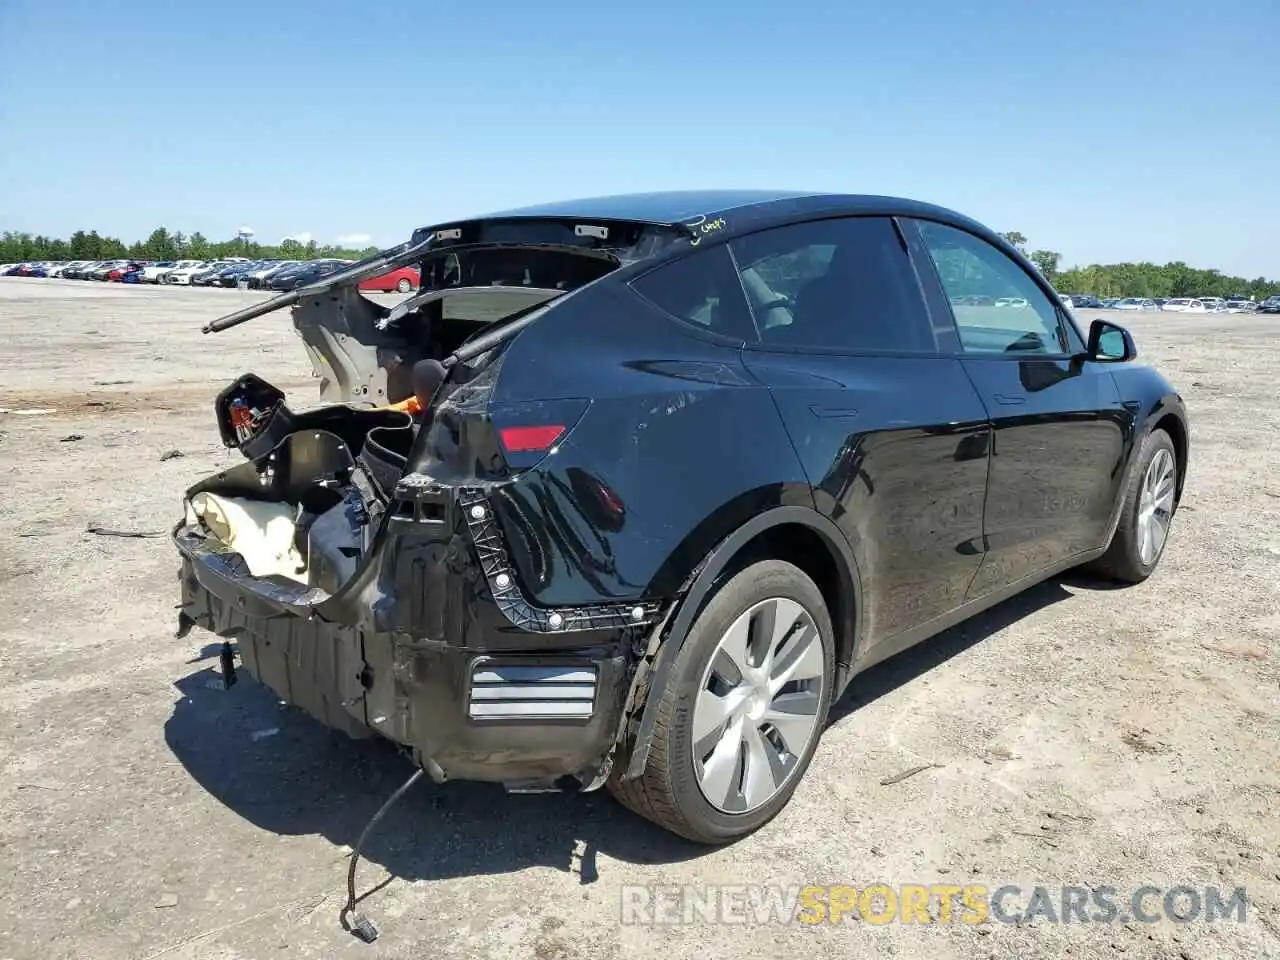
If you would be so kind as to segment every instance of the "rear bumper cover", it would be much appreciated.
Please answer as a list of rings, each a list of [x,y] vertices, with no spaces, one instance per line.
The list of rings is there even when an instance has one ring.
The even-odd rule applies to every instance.
[[[238,556],[216,551],[181,524],[172,533],[180,557],[181,627],[195,625],[237,643],[243,669],[286,701],[299,707],[324,724],[354,737],[382,736],[406,747],[437,777],[510,783],[574,777],[586,788],[599,787],[610,769],[638,659],[662,604],[643,603],[643,618],[617,603],[558,612],[529,605],[515,585],[497,531],[472,516],[477,491],[449,491],[449,513],[458,523],[421,523],[422,509],[399,507],[373,557],[380,591],[375,604],[348,597],[336,611],[310,588],[247,577]],[[453,527],[452,543],[469,549],[450,551],[450,564],[423,564],[425,527]],[[474,611],[463,619],[417,608],[463,602]],[[411,484],[396,491],[403,505],[422,498],[423,491]],[[468,628],[455,633],[451,625],[461,622]]]

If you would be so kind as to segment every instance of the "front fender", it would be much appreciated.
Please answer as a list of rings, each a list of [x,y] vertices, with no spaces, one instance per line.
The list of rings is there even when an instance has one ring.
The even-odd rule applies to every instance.
[[[1179,457],[1179,466],[1176,495],[1180,502],[1189,464],[1190,444],[1190,427],[1189,416],[1183,398],[1163,375],[1152,367],[1136,364],[1126,364],[1113,370],[1112,375],[1125,406],[1135,411],[1133,441],[1129,454],[1130,462],[1135,458],[1143,437],[1153,429],[1162,424],[1170,427]]]

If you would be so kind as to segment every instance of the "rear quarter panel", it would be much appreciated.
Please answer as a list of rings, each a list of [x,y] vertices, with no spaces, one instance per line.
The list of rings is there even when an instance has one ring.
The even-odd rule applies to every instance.
[[[673,596],[697,564],[721,540],[748,519],[776,505],[814,506],[810,488],[769,392],[746,373],[738,344],[709,341],[690,333],[618,284],[599,284],[581,291],[520,334],[508,349],[494,401],[507,402],[590,397],[588,412],[553,454],[514,481],[496,486],[490,493],[524,589],[540,605],[583,604],[608,600]]]

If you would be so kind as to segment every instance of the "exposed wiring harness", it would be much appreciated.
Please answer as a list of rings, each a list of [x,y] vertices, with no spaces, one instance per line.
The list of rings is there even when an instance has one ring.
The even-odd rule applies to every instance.
[[[338,916],[342,927],[365,943],[371,943],[378,938],[379,932],[371,920],[362,913],[352,916],[358,901],[355,884],[356,867],[367,839],[375,827],[396,802],[404,795],[426,771],[419,766],[413,773],[383,804],[368,822],[353,848],[349,865],[347,878],[348,900]]]

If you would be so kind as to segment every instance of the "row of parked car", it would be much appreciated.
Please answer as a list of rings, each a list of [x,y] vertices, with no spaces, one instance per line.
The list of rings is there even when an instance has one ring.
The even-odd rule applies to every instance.
[[[1060,297],[1066,305],[1076,308],[1091,309],[1114,309],[1124,311],[1156,311],[1186,313],[1280,313],[1280,295],[1270,297],[1260,302],[1254,301],[1251,297],[1239,296],[1224,298],[1214,296],[1194,298],[1110,298],[1100,299],[1092,295],[1064,294]]]
[[[0,265],[0,276],[48,277],[112,282],[243,288],[286,291],[306,286],[353,263],[346,259],[319,259],[307,261],[229,257],[218,260],[149,261],[121,259],[102,261],[41,262]],[[1280,313],[1280,294],[1258,302],[1247,296],[1183,298],[1099,298],[1089,294],[1061,294],[1061,300],[1067,306],[1079,309],[1114,309],[1122,311],[1156,311],[1190,313]],[[418,288],[420,279],[417,269],[404,267],[361,282],[360,290],[407,293]],[[1028,306],[1023,298],[965,297],[960,302],[975,304],[986,302],[999,306]]]
[[[216,260],[151,261],[123,259],[58,263],[41,262],[17,264],[0,264],[0,276],[45,277],[136,284],[157,284],[241,288],[286,291],[300,288],[349,266],[354,261],[339,259],[320,259],[305,261],[268,259],[256,260],[232,257]],[[364,281],[359,286],[361,290],[407,293],[418,288],[420,280],[418,271],[411,267],[404,267]]]

